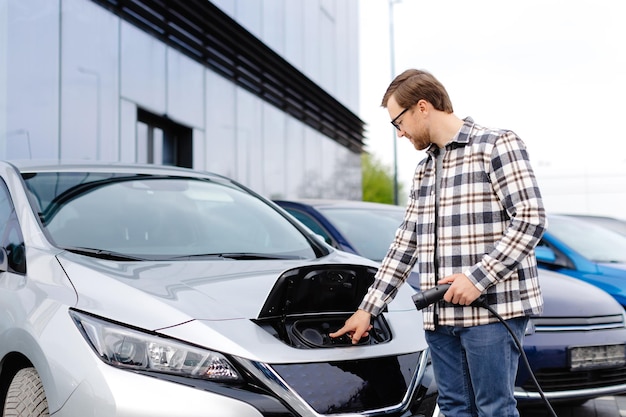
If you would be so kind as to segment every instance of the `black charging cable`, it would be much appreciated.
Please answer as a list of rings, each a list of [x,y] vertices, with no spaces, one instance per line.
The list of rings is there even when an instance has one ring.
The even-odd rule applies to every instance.
[[[524,351],[522,344],[506,321],[489,305],[487,304],[484,296],[482,296],[472,303],[473,306],[482,307],[486,309],[498,319],[505,327],[512,337],[529,372],[532,380],[538,391],[548,410],[553,417],[558,417],[555,412],[551,404],[544,393],[531,368],[530,364]],[[442,284],[428,290],[414,294],[412,298],[417,309],[420,310],[442,299],[445,293],[450,287],[451,284]]]

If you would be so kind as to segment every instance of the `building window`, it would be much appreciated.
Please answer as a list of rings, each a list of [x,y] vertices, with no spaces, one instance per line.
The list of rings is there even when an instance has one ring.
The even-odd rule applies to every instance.
[[[162,165],[168,165],[192,168],[193,155],[192,154],[192,128],[177,123],[164,116],[159,116],[148,112],[142,109],[138,109],[137,120],[137,162]]]

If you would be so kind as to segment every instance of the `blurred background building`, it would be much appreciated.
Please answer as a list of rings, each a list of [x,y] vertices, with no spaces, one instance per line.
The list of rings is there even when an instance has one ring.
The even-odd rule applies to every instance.
[[[361,199],[361,155],[364,145],[364,122],[357,116],[359,103],[358,0],[180,0],[6,0],[0,1],[0,159],[46,159],[118,161],[175,165],[225,174],[271,198],[330,197]]]

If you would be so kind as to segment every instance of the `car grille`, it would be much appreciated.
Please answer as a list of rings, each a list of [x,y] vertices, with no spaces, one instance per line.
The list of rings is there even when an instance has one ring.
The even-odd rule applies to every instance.
[[[272,365],[273,369],[295,393],[319,414],[329,414],[354,413],[397,406],[406,400],[414,377],[419,367],[420,353],[415,353],[392,357],[384,357],[340,362]]]
[[[551,332],[574,331],[581,331],[602,330],[620,328],[624,328],[624,316],[621,314],[591,317],[532,317],[531,321],[536,332]]]
[[[566,369],[545,369],[535,372],[535,376],[543,390],[547,392],[605,387],[622,384],[626,384],[626,366],[617,368],[589,370],[585,371],[570,371]],[[526,390],[532,392],[536,392],[537,388],[530,380],[522,386]]]
[[[598,388],[626,384],[626,366],[581,370],[572,370],[568,367],[554,368],[544,368],[534,370],[534,374],[543,391],[550,392]],[[531,317],[531,323],[536,333],[558,333],[577,331],[599,331],[624,328],[624,316],[620,314],[590,317],[543,317]],[[537,388],[524,368],[521,373],[524,377],[521,387],[528,392],[537,392]]]

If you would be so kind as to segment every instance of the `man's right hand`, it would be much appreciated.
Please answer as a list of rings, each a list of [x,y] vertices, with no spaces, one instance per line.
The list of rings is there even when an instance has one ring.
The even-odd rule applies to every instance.
[[[351,317],[347,319],[343,327],[333,333],[328,334],[333,338],[339,337],[346,334],[351,338],[353,344],[357,344],[362,337],[367,336],[369,331],[372,327],[371,322],[371,314],[363,310],[358,309]]]

